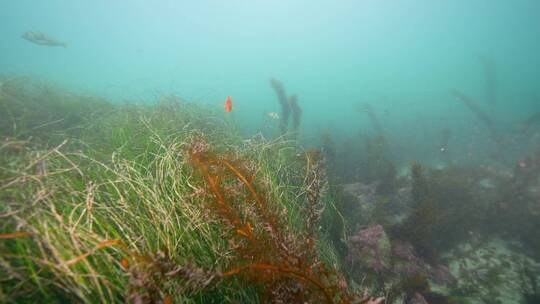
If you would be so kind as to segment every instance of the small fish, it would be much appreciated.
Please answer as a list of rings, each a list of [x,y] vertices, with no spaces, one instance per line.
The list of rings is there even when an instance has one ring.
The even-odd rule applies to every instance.
[[[280,118],[278,113],[274,112],[270,112],[266,114],[269,115],[267,116],[274,120],[279,120]]]
[[[58,46],[62,47],[67,48],[67,43],[61,42],[58,41],[44,33],[40,32],[35,32],[29,31],[24,33],[21,37],[26,40],[38,45],[55,47]]]
[[[224,109],[225,107],[225,112],[229,113],[230,112],[232,111],[232,98],[229,96],[228,96],[225,102]]]
[[[173,299],[172,296],[168,295],[163,299],[163,304],[171,304],[173,303]]]

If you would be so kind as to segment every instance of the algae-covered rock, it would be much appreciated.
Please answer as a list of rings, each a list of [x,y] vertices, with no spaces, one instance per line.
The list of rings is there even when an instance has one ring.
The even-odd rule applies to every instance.
[[[525,255],[513,244],[496,239],[488,242],[477,244],[467,243],[459,246],[445,257],[449,262],[450,272],[457,278],[457,285],[451,290],[436,284],[432,285],[432,289],[443,292],[460,295],[470,303],[527,303],[525,297],[533,297],[537,289],[535,281],[540,281],[539,271],[540,264]]]
[[[371,272],[378,273],[388,272],[391,267],[391,243],[382,225],[375,225],[359,231],[357,234],[349,238],[349,259],[353,264],[357,264],[358,261],[362,261],[362,267]]]

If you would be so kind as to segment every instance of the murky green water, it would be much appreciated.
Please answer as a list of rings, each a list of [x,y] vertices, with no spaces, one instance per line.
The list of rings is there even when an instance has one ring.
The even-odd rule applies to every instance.
[[[307,149],[320,149],[325,158],[326,180],[340,214],[344,214],[343,235],[333,234],[335,226],[324,226],[342,264],[348,266],[352,280],[360,283],[364,274],[381,279],[365,281],[375,293],[384,294],[413,276],[405,277],[396,264],[351,266],[355,258],[366,261],[362,232],[378,231],[393,249],[409,246],[422,261],[412,266],[430,270],[421,274],[431,280],[438,265],[451,269],[454,282],[430,282],[437,293],[454,296],[454,302],[437,302],[424,290],[412,288],[394,302],[412,303],[415,291],[433,303],[503,303],[538,303],[540,286],[533,281],[538,278],[540,208],[540,2],[531,0],[415,1],[411,0],[277,1],[262,0],[246,1],[117,1],[5,0],[0,3],[0,100],[3,104],[0,137],[8,148],[14,139],[40,138],[33,130],[62,120],[68,130],[73,120],[85,115],[56,113],[30,123],[29,131],[19,132],[26,115],[25,103],[39,106],[39,99],[54,98],[38,90],[31,94],[20,79],[47,83],[78,96],[98,96],[118,105],[126,103],[149,105],[162,101],[201,105],[238,130],[247,145],[250,138],[273,139],[281,135]],[[5,192],[0,210],[7,212],[11,196]],[[414,223],[422,226],[419,241],[410,230]],[[223,107],[228,95],[232,100],[232,112],[226,112]],[[297,104],[289,103],[294,94]]]

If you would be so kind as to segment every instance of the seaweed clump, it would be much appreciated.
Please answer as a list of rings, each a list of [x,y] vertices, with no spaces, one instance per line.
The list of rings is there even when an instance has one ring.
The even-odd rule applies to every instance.
[[[386,149],[387,151],[388,144],[385,137],[385,133],[380,120],[370,103],[366,103],[358,108],[367,115],[375,133],[372,137],[366,136],[365,143],[365,158],[362,162],[360,177],[366,183],[377,183],[377,194],[388,195],[392,194],[396,191],[397,182],[396,178],[397,172],[393,163],[387,156]]]
[[[192,296],[203,290],[207,290],[215,286],[222,276],[219,272],[212,270],[205,270],[192,263],[188,263],[181,265],[172,259],[168,253],[164,251],[159,251],[155,254],[141,255],[131,252],[124,248],[125,253],[128,253],[131,259],[125,258],[121,259],[120,263],[127,273],[129,278],[127,290],[126,300],[132,303],[159,303],[161,300],[164,303],[172,303],[173,299],[171,295],[167,293],[167,289],[172,289],[176,292],[186,296]]]
[[[113,105],[101,98],[93,96],[78,96],[60,89],[51,84],[40,82],[24,77],[0,77],[0,135],[25,140],[29,138],[39,139],[41,143],[57,144],[63,141],[65,136],[79,136],[83,129],[79,127],[82,123],[90,123],[97,117],[113,110]]]
[[[364,150],[357,153],[362,153],[358,166],[358,179],[365,184],[376,184],[376,188],[377,194],[386,195],[390,195],[395,193],[398,184],[397,175],[397,171],[394,164],[387,155],[387,140],[382,136],[378,136],[374,137],[365,137]],[[345,167],[348,165],[344,163]]]
[[[481,108],[475,101],[468,96],[462,92],[457,90],[452,90],[451,93],[455,98],[466,106],[476,117],[481,123],[485,125],[489,133],[492,140],[498,145],[500,145],[502,140],[501,136],[498,131],[493,120],[490,115],[489,115],[483,110]]]
[[[405,240],[413,244],[419,255],[432,263],[437,261],[439,252],[448,250],[470,238],[472,232],[479,230],[484,222],[485,213],[487,206],[482,198],[475,196],[474,185],[477,181],[475,176],[466,170],[451,167],[446,169],[426,171],[419,163],[413,163],[411,168],[412,186],[412,210],[404,222],[391,228],[392,234],[399,239]]]
[[[289,99],[289,104],[292,111],[292,119],[293,117],[292,124],[293,129],[296,133],[298,131],[300,126],[302,113],[302,109],[299,107],[298,103],[298,99],[296,95],[292,95]]]
[[[379,118],[376,114],[373,108],[370,103],[366,103],[360,107],[360,111],[365,112],[368,116],[370,120],[370,122],[375,132],[377,137],[381,137],[384,138],[385,136],[383,128]]]
[[[308,236],[320,233],[318,220],[325,206],[321,197],[325,188],[324,167],[318,152],[304,153],[308,166],[289,158],[291,149],[273,150],[281,141],[243,145],[219,120],[211,119],[206,108],[172,99],[153,106],[115,105],[91,103],[92,110],[78,112],[79,104],[92,100],[61,92],[62,99],[50,98],[36,86],[18,80],[6,84],[0,96],[0,108],[11,110],[0,114],[0,141],[0,273],[5,274],[0,281],[0,302],[15,303],[53,302],[102,303],[153,303],[192,302],[213,303],[232,302],[249,303],[267,300],[326,302],[347,302],[355,296],[336,269],[333,248],[323,239]],[[233,155],[212,154],[204,143],[186,149],[186,145],[201,133],[217,147],[236,147]],[[54,117],[48,115],[49,106],[56,101],[60,103]],[[262,173],[264,178],[256,181],[253,172]],[[80,115],[80,119],[55,120]],[[277,158],[266,157],[275,151]]]
[[[522,261],[522,268],[520,272],[520,285],[522,290],[521,292],[526,304],[533,304],[540,303],[540,287],[538,283],[538,279],[536,274],[539,269],[536,268],[532,265],[526,261]]]
[[[206,189],[211,197],[211,209],[223,224],[229,237],[232,247],[237,254],[230,269],[223,272],[223,278],[240,276],[249,282],[259,285],[263,290],[265,299],[272,302],[297,303],[303,302],[350,303],[359,297],[350,291],[343,276],[334,269],[327,267],[318,257],[316,250],[315,224],[320,213],[316,209],[320,187],[320,170],[312,163],[307,166],[313,168],[307,193],[307,217],[305,231],[297,237],[286,223],[287,211],[278,204],[272,204],[268,196],[261,192],[254,182],[254,175],[249,173],[249,163],[238,159],[232,159],[211,153],[209,146],[201,137],[192,143],[189,153],[190,161],[202,176],[206,184]],[[307,157],[311,162],[314,158]]]
[[[512,239],[519,238],[532,251],[533,255],[538,256],[540,251],[540,241],[537,235],[530,231],[539,231],[540,227],[540,199],[534,189],[540,187],[540,154],[537,152],[531,156],[523,158],[516,163],[512,176],[501,181],[497,189],[497,196],[495,204],[489,211],[489,226],[492,231],[499,233],[502,237]]]
[[[283,85],[279,80],[275,79],[271,79],[270,83],[272,87],[276,93],[281,109],[280,128],[281,134],[285,134],[288,130],[289,123],[289,119],[292,113],[292,123],[293,131],[298,132],[301,122],[302,110],[298,104],[298,99],[296,95],[289,96],[288,98],[285,89]]]

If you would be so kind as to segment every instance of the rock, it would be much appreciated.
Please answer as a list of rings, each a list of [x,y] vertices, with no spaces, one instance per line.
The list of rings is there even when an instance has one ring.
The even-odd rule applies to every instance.
[[[376,196],[376,183],[369,185],[364,184],[360,183],[353,183],[351,184],[347,184],[343,185],[343,189],[345,193],[357,199],[358,202],[362,204],[374,205],[377,201]]]
[[[485,303],[483,299],[489,299],[493,303],[524,303],[522,298],[524,294],[532,293],[534,289],[534,280],[540,281],[540,264],[523,254],[508,242],[496,238],[488,242],[473,245],[469,243],[463,244],[443,258],[449,262],[449,271],[456,280],[454,291],[460,293],[472,303]],[[433,284],[431,289],[445,293],[449,290],[442,285]],[[535,278],[528,279],[524,273],[528,270]]]
[[[362,230],[360,230],[356,235],[349,237],[349,260],[354,264],[361,264],[369,270],[378,273],[384,273],[389,271],[391,266],[391,254],[392,256],[390,241],[384,229],[381,225],[375,225]]]

